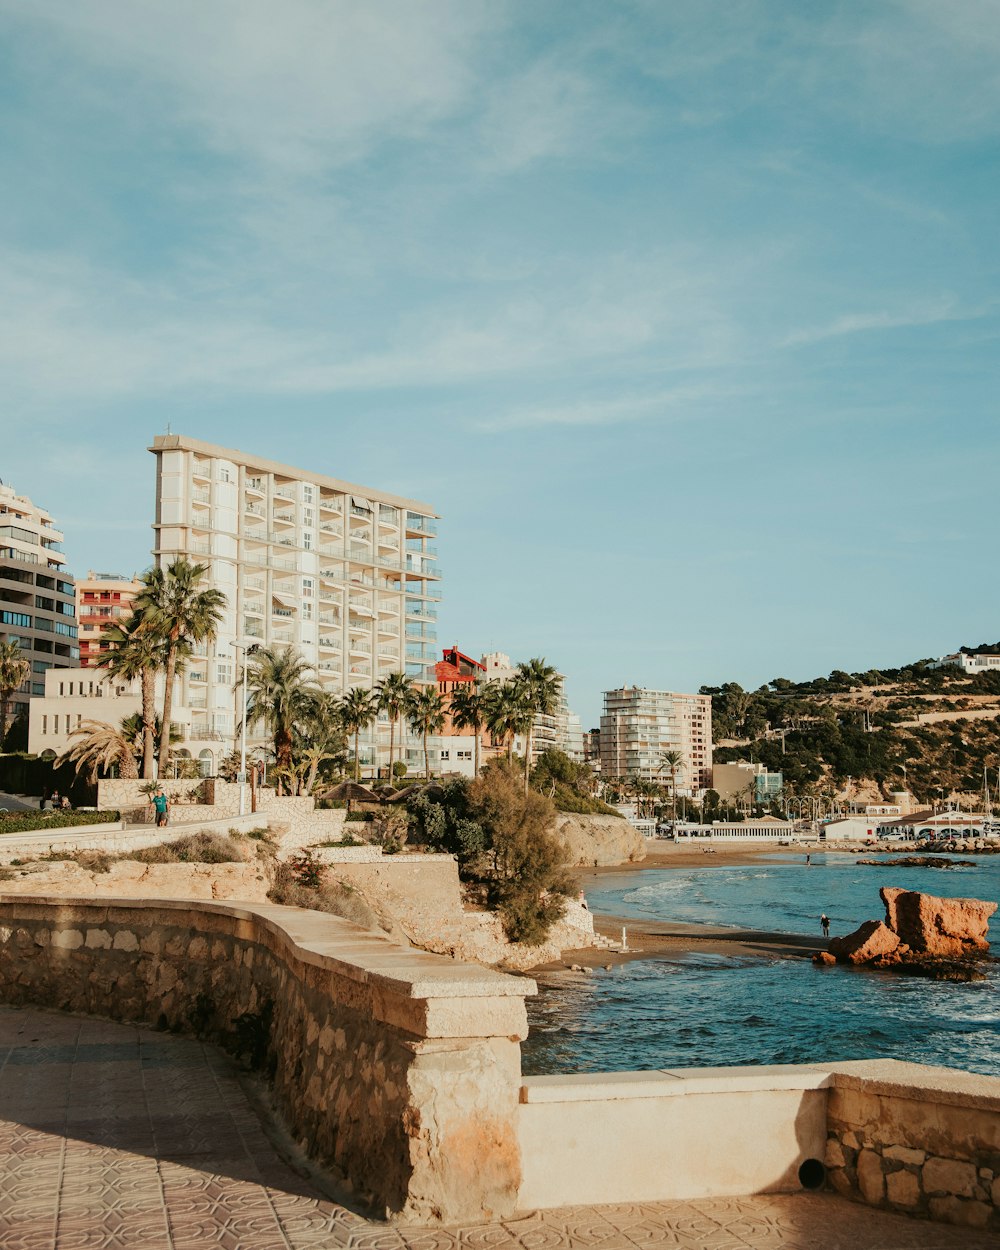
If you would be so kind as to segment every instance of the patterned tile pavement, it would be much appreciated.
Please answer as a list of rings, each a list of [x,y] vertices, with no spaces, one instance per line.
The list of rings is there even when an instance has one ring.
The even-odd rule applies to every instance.
[[[53,1013],[0,1007],[0,1250],[322,1250],[327,1247],[367,1250],[639,1250],[658,1247],[696,1250],[998,1250],[1000,1239],[872,1211],[830,1196],[813,1194],[562,1209],[528,1214],[507,1221],[445,1230],[391,1226],[369,1220],[326,1195],[332,1191],[282,1156],[281,1137],[231,1063],[211,1047],[137,1028]]]

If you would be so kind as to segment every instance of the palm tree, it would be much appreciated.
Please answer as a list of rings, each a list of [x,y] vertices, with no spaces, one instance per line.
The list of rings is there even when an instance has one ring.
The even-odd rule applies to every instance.
[[[127,718],[119,729],[104,722],[91,720],[83,721],[70,735],[71,740],[76,739],[56,761],[57,765],[68,762],[75,763],[78,775],[86,769],[89,781],[94,782],[100,772],[107,772],[116,767],[121,779],[138,779],[138,771],[134,749],[136,724],[129,725]]]
[[[413,681],[402,671],[392,673],[379,681],[376,688],[379,709],[387,713],[390,727],[389,762],[389,781],[393,781],[393,769],[396,726],[414,693]]]
[[[478,682],[460,684],[451,692],[449,708],[450,717],[455,727],[461,729],[471,729],[474,735],[474,760],[475,776],[479,776],[480,766],[480,737],[488,715],[488,683]]]
[[[520,684],[516,680],[502,683],[494,681],[489,682],[483,692],[486,709],[486,724],[494,740],[506,745],[508,765],[512,762],[514,736],[523,729],[525,721],[525,705]]]
[[[660,754],[660,764],[659,771],[669,770],[671,786],[671,810],[672,820],[676,823],[676,776],[678,768],[682,767],[684,763],[684,755],[676,749],[669,749]]]
[[[346,764],[345,731],[338,698],[332,694],[321,692],[316,695],[303,720],[297,727],[296,756],[299,761],[299,769],[304,779],[301,787],[307,795],[312,793],[320,766],[327,761],[339,761]]]
[[[280,789],[280,777],[291,775],[293,764],[292,749],[293,731],[297,723],[308,717],[315,701],[321,692],[310,680],[311,667],[294,647],[254,647],[248,653],[247,685],[249,698],[247,714],[247,726],[263,721],[272,734]]]
[[[424,687],[415,692],[409,701],[406,711],[407,721],[413,730],[422,734],[425,763],[425,777],[430,780],[428,735],[441,731],[445,721],[445,706],[442,696],[435,687]]]
[[[227,600],[223,592],[215,589],[199,589],[209,569],[208,564],[194,564],[180,556],[165,569],[155,566],[143,575],[144,588],[135,599],[135,608],[143,613],[153,629],[162,639],[165,651],[164,665],[165,681],[158,762],[159,773],[165,772],[170,753],[170,718],[174,678],[178,660],[192,644],[211,641],[216,636]]]
[[[138,678],[140,682],[142,705],[143,739],[142,744],[142,778],[148,780],[153,779],[156,748],[155,675],[165,667],[166,648],[162,637],[143,613],[134,611],[123,623],[110,626],[103,631],[103,639],[110,643],[110,649],[99,658],[98,665],[107,668],[109,675],[130,682]]]
[[[340,713],[345,729],[354,735],[355,782],[360,780],[359,736],[362,729],[373,723],[378,713],[378,700],[374,691],[360,687],[354,687],[341,697],[339,704]]]
[[[6,735],[9,704],[12,696],[31,674],[31,664],[22,654],[19,642],[12,640],[0,643],[0,748]]]
[[[517,676],[515,680],[519,682],[525,703],[532,713],[526,724],[526,736],[524,790],[527,795],[530,774],[534,720],[537,715],[552,715],[558,707],[563,679],[553,666],[547,664],[543,656],[517,664]]]

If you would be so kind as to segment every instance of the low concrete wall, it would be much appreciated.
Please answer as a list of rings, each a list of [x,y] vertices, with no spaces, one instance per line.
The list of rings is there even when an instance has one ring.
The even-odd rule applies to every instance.
[[[430,1223],[498,1218],[513,1213],[521,1173],[516,1121],[520,1039],[527,1033],[523,996],[535,990],[532,982],[400,947],[334,916],[271,905],[0,897],[0,998],[189,1031],[216,1041],[273,1074],[275,1095],[293,1133],[321,1163],[338,1168],[391,1217]]]
[[[794,1065],[768,1068],[699,1069],[529,1078],[522,1084],[519,1129],[524,1174],[518,1202],[522,1208],[683,1199],[801,1190],[798,1172],[805,1159],[823,1159],[826,1136],[826,1072]]]
[[[790,1065],[527,1078],[522,1084],[518,1123],[523,1172],[519,1201],[521,1207],[684,1199],[799,1190],[807,1180],[812,1185],[825,1183],[856,1202],[945,1222],[1000,1232],[1000,1079],[888,1059],[831,1065]]]
[[[86,850],[101,850],[113,854],[155,846],[200,832],[227,833],[230,829],[246,832],[264,827],[266,822],[258,816],[234,817],[211,820],[196,820],[190,823],[176,822],[165,827],[143,826],[125,828],[121,822],[86,825],[5,835],[0,834],[0,864],[9,865],[12,860],[42,855],[50,852],[71,853]]]

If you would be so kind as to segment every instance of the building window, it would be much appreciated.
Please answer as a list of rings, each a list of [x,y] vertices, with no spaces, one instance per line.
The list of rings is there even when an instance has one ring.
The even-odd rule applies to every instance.
[[[47,723],[48,719],[47,715],[42,715],[42,727],[41,731],[43,735],[46,735],[48,731],[47,728]]]
[[[440,754],[441,760],[450,760],[450,755],[449,751],[442,750]]]

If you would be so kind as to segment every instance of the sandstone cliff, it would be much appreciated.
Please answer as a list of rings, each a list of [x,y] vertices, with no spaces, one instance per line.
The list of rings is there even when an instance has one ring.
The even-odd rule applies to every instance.
[[[644,837],[623,818],[615,816],[560,813],[556,817],[555,833],[566,845],[569,852],[569,863],[573,866],[605,866],[641,860],[646,857]]]

